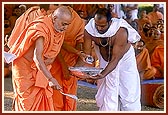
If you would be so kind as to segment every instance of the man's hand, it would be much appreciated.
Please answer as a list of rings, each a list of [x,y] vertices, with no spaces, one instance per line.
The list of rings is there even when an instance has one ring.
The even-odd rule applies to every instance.
[[[88,58],[92,58],[90,59],[94,60],[92,56],[90,55],[85,54],[83,51],[79,51],[77,54],[83,62],[88,63],[86,60]]]
[[[52,86],[50,87],[56,90],[61,90],[62,88],[59,84],[56,79],[52,77],[53,78],[49,79],[49,86]]]
[[[68,69],[68,66],[65,61],[61,53],[58,54],[58,59],[61,65],[63,76],[63,77],[65,80],[69,80],[71,76],[70,77],[70,73]],[[61,71],[61,70],[60,69],[60,71]]]
[[[84,53],[85,52],[79,51],[77,54],[83,62],[87,62],[86,61],[85,59],[89,56]]]
[[[89,76],[88,79],[91,79],[96,80],[104,78],[104,77],[106,77],[101,74],[97,74],[96,76]]]

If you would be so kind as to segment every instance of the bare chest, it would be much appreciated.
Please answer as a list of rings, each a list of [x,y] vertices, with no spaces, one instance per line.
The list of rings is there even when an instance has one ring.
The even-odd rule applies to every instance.
[[[112,56],[112,52],[115,39],[115,36],[111,37],[105,38],[102,38],[92,37],[92,39],[95,43],[98,47],[99,46],[100,53],[104,60],[108,61],[107,62],[111,60]]]

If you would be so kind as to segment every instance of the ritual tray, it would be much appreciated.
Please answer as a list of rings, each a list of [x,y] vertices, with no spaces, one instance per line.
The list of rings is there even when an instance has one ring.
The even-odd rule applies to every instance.
[[[92,76],[94,76],[101,72],[103,69],[103,68],[89,67],[69,67],[69,69],[74,75],[78,76],[87,75],[85,74]]]

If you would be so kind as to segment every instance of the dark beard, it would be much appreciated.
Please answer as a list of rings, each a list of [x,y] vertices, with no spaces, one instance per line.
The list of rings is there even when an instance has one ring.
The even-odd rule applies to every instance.
[[[98,32],[101,34],[105,34],[103,33],[107,32],[108,28],[105,30],[100,30],[102,31],[98,30]]]

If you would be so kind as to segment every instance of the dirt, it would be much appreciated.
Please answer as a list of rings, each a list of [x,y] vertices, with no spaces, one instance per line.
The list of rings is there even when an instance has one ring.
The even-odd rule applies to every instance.
[[[91,88],[83,86],[78,86],[78,90],[77,95],[78,98],[77,103],[77,111],[98,111],[98,109],[96,105],[96,102],[94,97],[96,93],[96,88]],[[1,104],[5,104],[1,107],[4,107],[4,111],[11,111],[12,102],[13,96],[13,92],[11,78],[5,78],[4,81],[4,92],[1,93],[4,93],[4,103]],[[157,107],[144,106],[143,104],[142,109],[142,111],[164,111],[164,109],[156,108]]]

